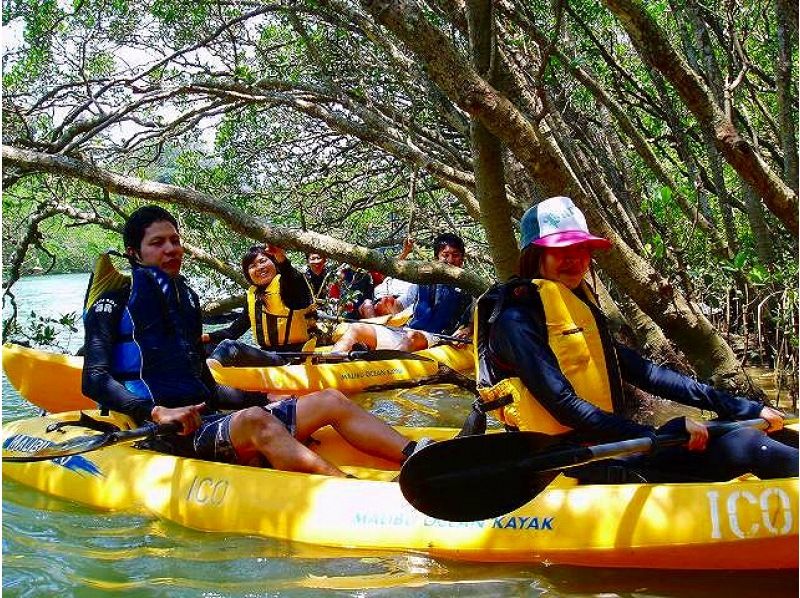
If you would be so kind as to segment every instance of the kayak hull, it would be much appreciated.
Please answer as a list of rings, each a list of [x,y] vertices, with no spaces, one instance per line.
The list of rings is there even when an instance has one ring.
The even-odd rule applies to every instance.
[[[3,476],[44,492],[96,508],[143,511],[187,527],[205,531],[257,535],[325,546],[377,550],[418,551],[440,557],[470,561],[661,569],[797,569],[798,560],[798,478],[763,481],[751,478],[722,483],[644,484],[581,486],[563,475],[533,500],[511,514],[483,521],[456,523],[438,520],[419,513],[403,499],[392,463],[364,455],[348,445],[330,428],[316,433],[314,449],[360,479],[346,479],[228,465],[174,457],[120,445],[53,462],[3,464]],[[3,427],[3,446],[41,439],[60,442],[87,431],[68,426],[65,433],[44,431],[53,421],[77,418],[75,413],[9,422]],[[457,431],[443,428],[398,428],[410,437],[447,438]],[[124,417],[110,416],[117,424],[130,425]]]
[[[212,372],[219,383],[243,389],[301,395],[329,388],[338,389],[345,393],[360,392],[371,386],[406,380],[416,380],[435,375],[441,363],[457,371],[467,371],[474,365],[470,346],[459,348],[448,345],[441,345],[417,353],[428,358],[432,361],[404,360],[359,361],[317,364],[307,364],[258,368],[213,368]],[[48,412],[56,412],[95,408],[96,404],[81,393],[81,378],[83,358],[32,349],[7,343],[3,348],[3,368],[10,383],[26,400]]]

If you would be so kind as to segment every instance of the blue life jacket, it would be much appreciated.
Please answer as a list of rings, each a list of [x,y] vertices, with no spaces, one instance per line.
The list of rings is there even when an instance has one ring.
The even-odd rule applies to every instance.
[[[465,319],[472,300],[471,296],[466,292],[450,285],[438,284],[419,285],[418,295],[411,320],[408,324],[408,328],[434,333],[452,333],[462,324],[466,323]]]
[[[211,397],[211,391],[202,380],[202,369],[205,356],[199,353],[199,340],[202,333],[202,322],[198,296],[181,277],[172,278],[156,267],[135,266],[132,273],[132,283],[127,303],[120,320],[118,340],[113,352],[112,375],[136,396],[152,399],[158,406],[177,407],[208,401]]]

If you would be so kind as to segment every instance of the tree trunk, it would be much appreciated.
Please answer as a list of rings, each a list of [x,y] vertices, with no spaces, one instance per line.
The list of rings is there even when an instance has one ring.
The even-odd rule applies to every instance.
[[[784,156],[783,178],[797,194],[798,191],[798,149],[796,131],[796,124],[792,116],[792,91],[797,88],[792,83],[792,51],[795,46],[797,34],[797,5],[795,1],[776,0],[776,13],[777,23],[776,34],[778,49],[776,64],[776,78],[778,117],[780,125],[781,144]],[[794,15],[792,18],[789,5],[794,5]],[[788,25],[794,17],[794,30]]]
[[[774,241],[767,225],[763,211],[762,205],[750,187],[745,185],[743,190],[744,192],[744,200],[751,229],[753,233],[755,248],[760,260],[768,270],[772,270],[775,258],[774,247]]]
[[[481,223],[485,231],[497,278],[504,281],[517,272],[518,251],[511,219],[511,208],[507,198],[501,142],[474,116],[471,120],[471,137],[477,198],[480,205]],[[491,83],[495,78],[495,46],[491,0],[470,0],[468,13],[469,31],[475,69]]]
[[[357,265],[369,270],[377,270],[398,278],[415,282],[450,283],[477,295],[486,290],[489,282],[474,273],[438,262],[422,262],[392,259],[379,252],[325,235],[308,231],[297,231],[266,224],[234,207],[195,190],[116,174],[74,158],[19,149],[2,145],[3,162],[34,172],[49,172],[79,179],[121,195],[182,206],[215,215],[234,231],[256,240],[306,252],[320,252],[340,261]]]
[[[598,260],[603,268],[638,305],[675,341],[701,375],[731,376],[744,387],[747,381],[732,351],[702,314],[696,314],[678,291],[660,283],[664,278],[628,246],[588,200],[586,193],[551,138],[544,134],[505,96],[492,87],[461,59],[449,39],[427,21],[417,3],[410,0],[399,3],[386,0],[361,0],[361,4],[380,22],[402,40],[424,63],[429,76],[457,105],[478,119],[496,136],[502,140],[547,192],[554,194],[569,194],[585,212],[594,232],[610,239],[615,247]]]

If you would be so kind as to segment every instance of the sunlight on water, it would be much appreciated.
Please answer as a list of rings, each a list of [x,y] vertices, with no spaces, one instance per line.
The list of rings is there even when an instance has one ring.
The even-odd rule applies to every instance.
[[[2,511],[3,595],[25,597],[107,595],[177,597],[278,596],[455,596],[703,596],[725,594],[732,596],[797,596],[795,574],[711,574],[586,570],[541,566],[476,564],[447,561],[413,553],[381,553],[319,547],[269,539],[198,532],[169,524],[140,513],[100,512],[47,496],[4,479]],[[447,386],[361,394],[354,399],[390,423],[417,426],[441,425],[460,428],[473,397]],[[80,308],[87,275],[23,278],[16,291],[21,313],[50,310],[50,316]],[[3,422],[37,415],[37,409],[27,404],[10,386],[3,375]],[[80,339],[69,339],[70,348],[80,345]]]

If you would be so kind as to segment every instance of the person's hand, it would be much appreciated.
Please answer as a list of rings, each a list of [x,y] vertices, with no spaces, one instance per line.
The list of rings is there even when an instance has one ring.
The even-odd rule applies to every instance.
[[[196,405],[174,408],[168,408],[160,406],[155,406],[151,412],[151,418],[154,423],[162,425],[165,424],[177,423],[181,425],[180,435],[190,435],[199,428],[202,422],[200,414],[206,407],[205,403],[201,403]]]
[[[767,433],[774,432],[782,429],[784,425],[785,414],[784,414],[778,410],[768,406],[764,406],[759,414],[759,417],[764,419],[768,422],[769,426],[766,430]]]
[[[462,326],[451,335],[460,339],[464,339],[465,342],[461,343],[457,343],[458,346],[464,346],[468,344],[472,333],[471,327],[467,326]]]
[[[687,445],[688,450],[693,451],[702,451],[706,449],[709,437],[708,429],[704,424],[686,417],[685,422],[686,431],[689,435],[689,439]]]
[[[402,260],[406,259],[411,253],[413,249],[415,243],[412,237],[407,237],[404,241],[402,250],[397,259]]]
[[[202,333],[201,336],[201,342],[205,344],[210,342],[210,337],[208,333]]]
[[[268,243],[265,249],[267,254],[272,255],[277,263],[282,263],[286,260],[286,256],[285,251],[281,247]]]

